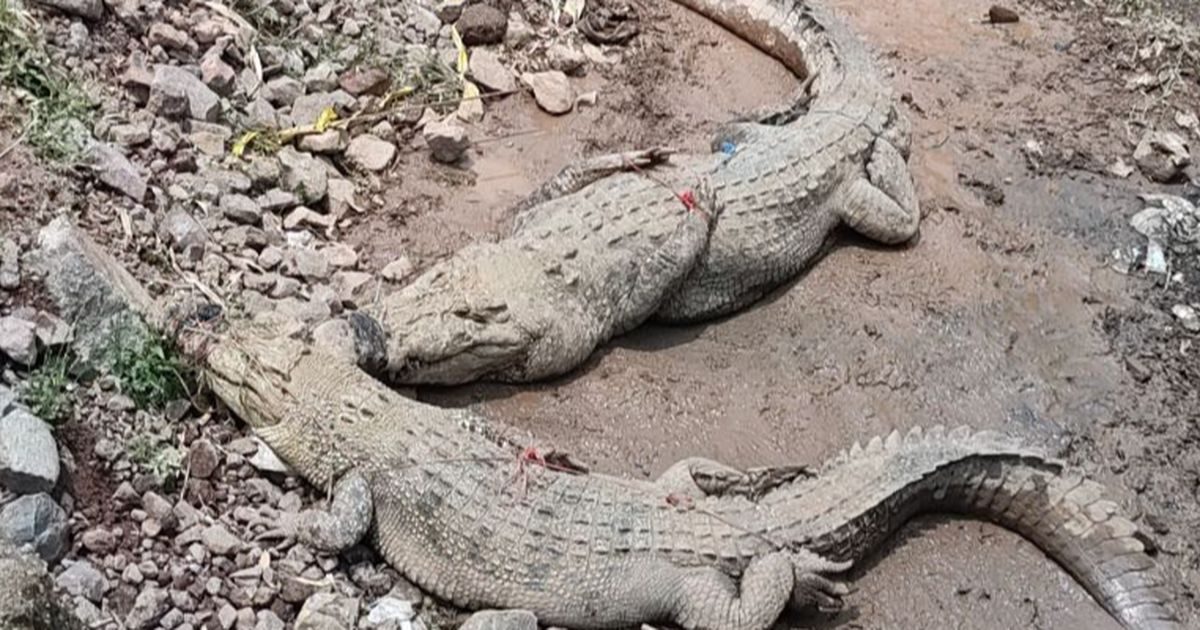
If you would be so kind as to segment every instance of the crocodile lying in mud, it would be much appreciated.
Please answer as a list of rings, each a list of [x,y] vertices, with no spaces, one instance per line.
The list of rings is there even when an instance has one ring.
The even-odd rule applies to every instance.
[[[341,322],[346,335],[354,334],[358,364],[394,384],[456,384],[475,380],[530,381],[562,374],[582,364],[598,345],[653,318],[668,322],[693,322],[736,312],[797,275],[827,250],[836,227],[844,224],[879,242],[896,244],[908,241],[917,233],[920,211],[906,161],[910,132],[863,45],[825,11],[796,0],[674,0],[723,25],[781,61],[804,81],[794,101],[755,122],[729,123],[718,133],[713,145],[734,149],[701,155],[671,155],[659,148],[598,157],[569,167],[522,202],[512,235],[499,242],[470,245],[432,268],[405,287]]]
[[[761,630],[770,627],[787,607],[839,608],[848,589],[834,578],[873,551],[902,524],[921,513],[948,512],[990,520],[1022,534],[1069,571],[1103,607],[1130,629],[1161,630],[1183,628],[1172,609],[1171,589],[1148,551],[1148,538],[1104,496],[1104,488],[1018,440],[998,433],[915,429],[849,449],[818,468],[792,467],[738,471],[708,460],[681,461],[654,483],[589,473],[492,438],[487,417],[471,410],[443,409],[410,400],[356,368],[298,340],[246,323],[222,323],[207,309],[189,308],[167,317],[114,261],[60,221],[43,232],[40,245],[55,267],[83,277],[91,292],[82,303],[60,287],[80,284],[47,277],[47,286],[69,318],[102,303],[109,317],[120,317],[121,301],[171,332],[197,361],[212,392],[302,476],[316,487],[333,489],[330,511],[307,511],[298,518],[297,535],[318,549],[341,550],[366,539],[389,563],[424,590],[465,609],[518,608],[534,611],[542,624],[576,628],[625,628],[641,622],[667,622],[691,629]]]

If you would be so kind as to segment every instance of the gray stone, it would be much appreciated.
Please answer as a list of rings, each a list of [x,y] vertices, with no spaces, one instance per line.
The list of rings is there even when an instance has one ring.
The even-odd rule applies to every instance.
[[[323,592],[314,594],[307,599],[296,619],[295,630],[353,630],[358,617],[360,603],[358,599],[346,597],[331,593]]]
[[[0,484],[14,492],[21,494],[48,493],[56,486],[60,472],[59,454],[56,443],[48,425],[28,411],[19,408],[0,418]]]
[[[182,50],[186,50],[190,42],[188,34],[164,22],[158,22],[151,25],[147,34],[149,41],[152,45],[156,45],[161,46],[165,49]]]
[[[1178,304],[1172,307],[1172,313],[1177,319],[1182,327],[1189,332],[1200,332],[1200,315],[1195,308],[1189,305]]]
[[[80,560],[67,567],[56,579],[56,584],[71,595],[83,597],[91,602],[100,603],[109,586],[108,582],[103,573],[87,560]]]
[[[354,267],[358,261],[358,255],[353,248],[343,243],[332,243],[321,250],[322,255],[326,258],[327,262],[330,267],[341,269]]]
[[[154,78],[150,88],[149,108],[153,111],[169,118],[191,118],[204,121],[215,121],[220,113],[220,100],[218,95],[202,82],[200,78],[177,66],[157,65],[154,72]]]
[[[207,231],[191,214],[181,207],[177,206],[168,212],[164,217],[159,226],[158,232],[160,236],[179,251],[183,251],[190,247],[202,247],[208,239]]]
[[[20,249],[15,242],[7,238],[0,238],[0,289],[11,290],[19,288],[21,280],[20,257]]]
[[[84,548],[96,554],[101,555],[112,552],[116,547],[117,541],[111,531],[103,527],[96,527],[83,532],[85,533],[79,538]]]
[[[573,109],[575,102],[575,93],[566,75],[560,71],[553,70],[544,72],[527,73],[522,76],[522,81],[532,89],[537,104],[545,111],[554,115],[561,115],[569,112]]]
[[[112,145],[105,143],[95,143],[88,149],[87,156],[89,166],[102,183],[138,202],[142,202],[145,198],[148,187],[146,180],[128,158]]]
[[[86,599],[81,597],[75,597],[74,615],[88,628],[95,628],[103,626],[108,620],[108,619],[97,605]]]
[[[294,192],[305,203],[315,203],[324,198],[327,192],[328,178],[324,165],[311,155],[298,151],[291,147],[285,147],[278,154],[282,172],[282,184],[285,189]]]
[[[292,249],[285,258],[282,269],[283,273],[295,277],[303,278],[308,281],[323,280],[329,278],[329,263],[325,256],[315,250],[307,248]]]
[[[319,154],[338,154],[344,151],[349,144],[349,136],[345,130],[334,128],[318,134],[305,135],[298,142],[298,148],[303,151]]]
[[[300,206],[291,211],[284,219],[283,223],[283,227],[288,230],[292,230],[304,226],[322,229],[327,229],[333,226],[335,219],[332,215],[326,215],[318,213],[306,207]]]
[[[410,259],[406,256],[402,256],[385,266],[381,272],[384,279],[395,282],[400,282],[412,274],[415,268]]]
[[[143,123],[129,123],[123,124],[115,125],[109,129],[109,135],[116,144],[127,147],[133,147],[143,145],[150,141],[151,137],[151,130],[149,124]]]
[[[551,68],[572,76],[582,75],[588,60],[586,55],[581,50],[562,43],[557,43],[550,46],[545,53]]]
[[[16,408],[17,396],[16,392],[0,382],[0,416],[7,414],[11,411]]]
[[[355,184],[350,180],[338,178],[332,178],[328,180],[327,205],[329,214],[339,217],[344,215],[350,208],[361,212],[355,197]]]
[[[29,367],[36,364],[38,356],[36,329],[33,323],[14,317],[0,317],[0,355],[4,355],[16,363]]]
[[[215,445],[208,439],[199,439],[191,445],[187,459],[188,469],[192,477],[199,479],[210,479],[221,463],[221,456]]]
[[[313,345],[333,356],[340,358],[353,365],[357,360],[357,355],[353,330],[348,322],[341,318],[330,320],[322,323],[315,328],[312,333]]]
[[[358,271],[342,271],[334,274],[331,280],[332,285],[340,300],[344,302],[352,302],[358,290],[372,280],[373,276],[369,273]]]
[[[537,630],[538,626],[536,617],[532,612],[521,610],[485,610],[474,614],[461,626],[459,630]]]
[[[74,15],[95,21],[99,20],[103,17],[104,11],[104,6],[102,0],[36,0],[38,4],[49,7]]]
[[[141,571],[138,566],[134,564],[130,564],[122,571],[121,578],[122,582],[136,586],[142,584],[145,579]]]
[[[367,630],[402,630],[404,622],[412,622],[417,617],[412,602],[388,596],[379,599],[371,605],[370,610],[361,627]]]
[[[330,62],[322,62],[307,70],[303,77],[303,83],[309,92],[329,92],[338,88],[338,78],[336,69]]]
[[[260,95],[253,100],[245,109],[246,123],[250,128],[258,130],[273,130],[279,127],[278,115],[276,109],[264,98]]]
[[[424,127],[423,136],[430,149],[431,155],[435,161],[450,164],[457,163],[462,159],[470,145],[466,130],[461,126],[451,120],[429,122]]]
[[[346,150],[345,158],[351,165],[363,170],[375,172],[384,170],[394,158],[397,152],[396,145],[369,134],[364,134],[353,139]]]
[[[293,105],[299,97],[303,95],[305,91],[304,84],[290,76],[283,75],[267,81],[263,89],[263,96],[272,104],[278,107]]]
[[[237,222],[253,225],[261,224],[262,218],[262,210],[254,200],[244,195],[238,194],[228,194],[221,197],[220,202],[220,208],[224,216]]]
[[[496,8],[482,4],[473,4],[463,9],[456,25],[465,45],[472,46],[499,44],[504,40],[508,25],[507,16]]]
[[[1135,150],[1133,157],[1138,166],[1147,177],[1159,183],[1172,183],[1182,178],[1185,170],[1191,163],[1190,149],[1185,139],[1173,132],[1147,131],[1142,137]]]
[[[513,74],[500,60],[499,56],[487,49],[476,49],[471,54],[469,68],[473,79],[483,89],[494,92],[508,92],[516,89],[516,80]]]
[[[45,348],[55,349],[68,344],[73,340],[73,330],[69,324],[55,315],[44,311],[38,311],[29,321],[35,325],[35,333],[41,346]]]
[[[205,528],[201,533],[201,541],[210,552],[216,555],[230,555],[237,551],[241,548],[242,543],[237,537],[230,533],[224,525],[218,523]]]
[[[315,124],[324,109],[331,107],[339,114],[344,113],[345,109],[356,103],[353,96],[339,89],[332,92],[324,92],[304,95],[296,99],[291,108],[291,120],[298,126]]]
[[[382,96],[391,84],[391,75],[384,69],[371,67],[373,68],[358,68],[347,72],[341,76],[339,84],[342,89],[349,94],[355,96],[367,94]]]
[[[136,598],[133,605],[125,619],[125,625],[131,630],[148,630],[154,627],[169,610],[169,596],[165,591],[153,586],[148,586]]]
[[[285,624],[275,613],[270,610],[260,610],[257,614],[257,620],[253,630],[285,630]]]
[[[0,628],[19,630],[31,630],[50,627],[56,630],[81,630],[81,626],[70,605],[58,598],[44,562],[34,556],[19,549],[0,535]],[[37,620],[36,625],[31,625],[31,620]]]
[[[42,493],[22,496],[0,509],[0,532],[10,541],[18,546],[28,544],[34,548],[40,557],[48,562],[54,562],[61,558],[66,551],[69,533],[66,513],[49,495]]]
[[[300,203],[299,199],[294,193],[282,190],[277,188],[273,188],[265,192],[254,200],[264,212],[278,212],[286,210],[296,206]]]
[[[248,457],[248,462],[256,469],[264,472],[288,475],[294,474],[294,471],[268,446],[256,437],[252,439],[257,445],[257,449]]]
[[[202,82],[219,95],[227,96],[232,92],[236,78],[235,70],[216,55],[205,55],[200,62],[201,78]]]

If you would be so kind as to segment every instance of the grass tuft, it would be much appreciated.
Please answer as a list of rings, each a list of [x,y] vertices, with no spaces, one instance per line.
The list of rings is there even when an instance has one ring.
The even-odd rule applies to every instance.
[[[109,367],[123,393],[127,394],[141,409],[161,409],[169,402],[188,396],[191,374],[174,347],[161,336],[154,334],[142,334],[133,336],[113,345],[109,353]]]
[[[29,374],[21,389],[22,402],[37,416],[51,425],[58,425],[68,420],[73,410],[73,403],[69,389],[71,381],[70,374],[72,363],[67,353],[51,355]]]

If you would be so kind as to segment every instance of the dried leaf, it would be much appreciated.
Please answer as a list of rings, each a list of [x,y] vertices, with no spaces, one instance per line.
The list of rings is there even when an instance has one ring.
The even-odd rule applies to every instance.
[[[319,133],[323,133],[328,127],[328,126],[338,118],[337,114],[333,107],[325,107],[320,113],[314,124],[314,129]]]
[[[452,39],[457,51],[457,57],[456,70],[460,77],[464,77],[468,71],[469,67],[468,55],[466,47],[456,26],[452,26],[451,33]]]

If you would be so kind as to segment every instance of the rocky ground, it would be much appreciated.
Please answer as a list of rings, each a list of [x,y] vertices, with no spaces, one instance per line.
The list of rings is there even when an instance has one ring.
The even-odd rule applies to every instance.
[[[285,318],[323,343],[339,343],[321,323],[388,290],[466,242],[503,233],[509,205],[560,167],[585,154],[652,144],[704,147],[706,131],[737,113],[786,97],[791,79],[743,43],[665,3],[593,1],[581,21],[547,3],[377,3],[358,0],[163,3],[152,0],[0,0],[0,453],[0,531],[37,549],[84,624],[93,628],[309,629],[451,627],[467,618],[432,601],[364,548],[338,558],[313,553],[279,531],[289,515],[322,501],[222,410],[212,407],[165,345],[149,336],[91,351],[113,358],[94,370],[41,285],[35,251],[39,227],[66,214],[103,244],[157,295],[182,285],[252,315]],[[788,419],[854,406],[873,433],[892,416],[928,410],[854,390],[908,393],[943,409],[962,403],[947,394],[925,394],[902,353],[915,354],[931,383],[942,377],[929,363],[954,361],[919,338],[896,350],[875,335],[931,326],[918,315],[947,314],[938,331],[969,352],[995,349],[970,337],[1005,335],[1011,370],[1040,369],[1045,373],[994,386],[1030,392],[1032,418],[1047,412],[1088,420],[1064,421],[1074,460],[1121,489],[1158,535],[1188,611],[1200,593],[1197,444],[1200,271],[1196,176],[1198,43],[1171,7],[1140,14],[1134,3],[1017,5],[1015,24],[981,6],[970,15],[915,0],[906,14],[881,3],[834,3],[879,51],[918,129],[914,163],[930,227],[907,261],[915,271],[895,282],[934,287],[899,298],[870,289],[896,252],[836,253],[791,293],[806,314],[845,315],[806,291],[838,288],[838,279],[865,288],[875,308],[849,348],[852,374],[824,358],[813,330],[778,328],[782,297],[750,316],[711,329],[636,334],[571,379],[533,388],[475,387],[421,394],[446,405],[484,401],[517,425],[623,474],[652,474],[698,447],[738,465],[822,455],[797,443]],[[945,596],[923,593],[913,616],[865,611],[848,627],[909,627],[948,605],[980,619],[990,604],[1028,610],[1010,576],[992,584],[983,576]],[[757,369],[762,356],[808,382],[792,400],[775,391],[713,392],[721,368]],[[1086,627],[1105,621],[1068,595],[1031,607],[1054,627]],[[462,627],[535,628],[527,614],[499,613],[504,619],[477,616]],[[961,263],[1001,289],[945,282],[946,267]],[[987,361],[961,368],[977,380],[948,383],[962,392],[988,385]],[[1092,268],[1115,277],[1077,295],[1067,290]],[[1002,290],[1042,285],[1045,299],[1029,307]],[[938,560],[967,565],[974,550],[946,543]],[[989,58],[978,59],[968,34],[987,25]],[[1000,411],[1008,399],[969,394],[982,411]],[[900,591],[900,581],[866,579],[867,592]],[[829,431],[834,446],[863,436],[842,426]],[[753,366],[738,353],[761,336]],[[761,371],[740,378],[774,384],[780,377]],[[831,325],[819,338],[836,339],[848,329]],[[852,278],[821,276],[823,269],[848,269]],[[1128,205],[1141,192],[1172,195]],[[571,421],[588,410],[597,427]],[[1093,425],[1094,403],[1110,416]],[[667,416],[678,426],[644,426]]]

